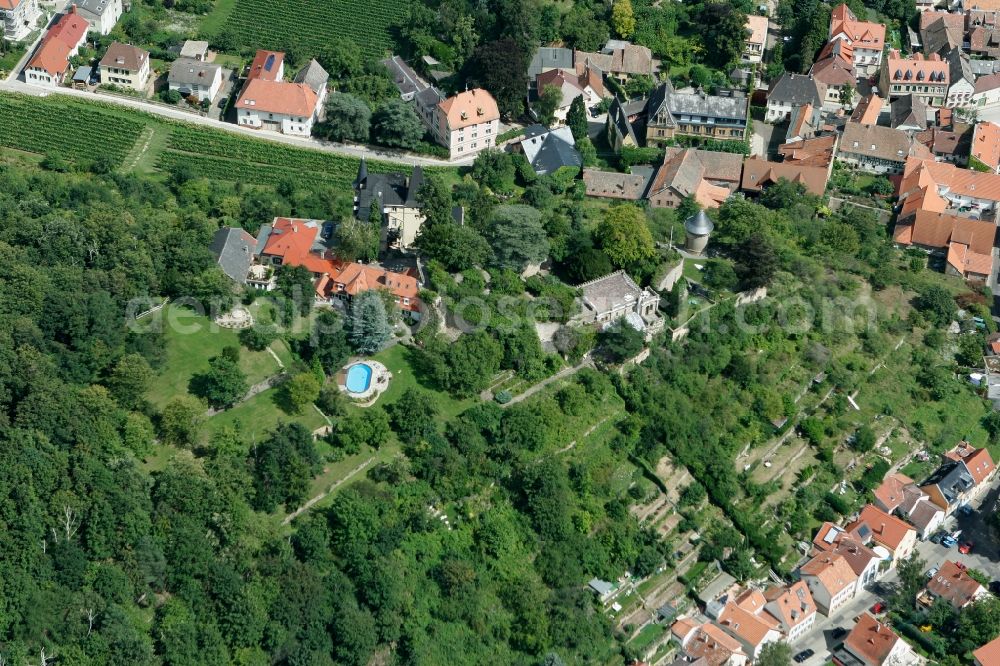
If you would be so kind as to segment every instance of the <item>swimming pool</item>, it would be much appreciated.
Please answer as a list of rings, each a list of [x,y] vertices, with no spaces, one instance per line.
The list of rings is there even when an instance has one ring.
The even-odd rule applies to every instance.
[[[368,390],[370,386],[373,372],[371,367],[363,363],[358,363],[348,367],[345,385],[349,393],[362,393]]]

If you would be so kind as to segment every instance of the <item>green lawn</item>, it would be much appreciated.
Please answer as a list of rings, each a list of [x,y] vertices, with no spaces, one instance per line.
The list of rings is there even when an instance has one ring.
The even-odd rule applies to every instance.
[[[632,649],[642,655],[646,649],[665,634],[668,629],[668,624],[661,624],[649,623],[631,640],[629,644]]]
[[[212,11],[201,21],[200,30],[202,36],[209,37],[215,36],[228,19],[236,5],[237,0],[216,0]]]
[[[326,424],[322,416],[311,406],[305,408],[301,414],[296,415],[286,413],[279,405],[279,389],[271,389],[261,393],[246,401],[209,419],[204,427],[203,434],[206,441],[215,433],[227,426],[236,426],[245,439],[250,442],[259,441],[278,425],[285,422],[296,421],[312,431]]]
[[[236,331],[217,327],[206,317],[189,310],[168,306],[164,309],[163,324],[166,361],[158,373],[146,396],[152,404],[161,408],[174,397],[187,393],[190,380],[194,375],[209,370],[209,359],[220,354],[225,346],[235,346],[240,348],[240,364],[251,386],[281,371],[278,364],[268,351],[254,352],[241,347]],[[271,345],[285,364],[291,364],[291,355],[285,343],[279,340]]]
[[[429,384],[417,375],[414,369],[414,357],[418,352],[408,347],[398,344],[375,355],[373,359],[384,364],[393,375],[388,388],[378,399],[377,404],[384,406],[394,403],[410,388],[418,387],[436,395],[442,421],[450,419],[478,402],[478,398],[457,399]]]

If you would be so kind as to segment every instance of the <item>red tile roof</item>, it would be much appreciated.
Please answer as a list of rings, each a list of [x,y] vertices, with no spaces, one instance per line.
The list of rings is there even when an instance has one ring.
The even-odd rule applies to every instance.
[[[65,72],[69,64],[68,60],[72,51],[77,47],[86,36],[88,29],[88,23],[76,13],[74,7],[60,18],[53,27],[49,30],[35,54],[29,62],[27,67],[41,69],[54,77]]]
[[[251,64],[247,77],[248,80],[258,79],[268,81],[279,81],[278,73],[283,64],[284,53],[280,52],[264,50],[258,50]],[[270,66],[268,66],[268,59],[271,58]]]
[[[791,182],[802,184],[807,192],[821,197],[825,191],[828,178],[828,173],[825,167],[782,162],[771,162],[756,156],[752,156],[745,161],[741,185],[741,189],[751,192],[759,192],[764,188],[777,182],[782,178]]]
[[[872,125],[876,124],[885,102],[874,91],[869,97],[862,100],[855,109],[851,117],[851,121],[865,125]]]
[[[973,651],[973,656],[976,662],[980,666],[996,666],[1000,665],[1000,637],[994,640]]]
[[[926,587],[934,596],[945,598],[956,608],[963,608],[980,596],[985,593],[985,588],[967,574],[964,568],[952,561],[946,561],[941,566],[938,572],[926,583]]]
[[[845,646],[849,651],[869,664],[879,665],[884,662],[900,639],[889,626],[881,623],[867,612],[859,617],[858,621],[845,640]]]
[[[884,510],[891,512],[900,506],[904,498],[903,490],[905,486],[913,483],[912,479],[902,474],[894,473],[886,476],[883,482],[874,492],[876,499],[881,503]]]
[[[778,154],[782,156],[784,164],[821,167],[828,167],[833,160],[836,138],[833,134],[779,145]]]
[[[910,532],[915,532],[913,527],[896,517],[886,513],[874,505],[868,504],[862,510],[857,521],[847,526],[847,531],[853,531],[862,524],[866,524],[872,532],[874,540],[890,549],[896,550]]]
[[[814,557],[799,569],[802,574],[816,577],[826,590],[831,598],[855,583],[858,578],[843,555],[828,553],[824,553]]]
[[[966,442],[962,442],[944,455],[949,459],[964,462],[975,482],[978,485],[988,478],[995,468],[994,462],[986,448],[974,448]]]
[[[936,54],[925,56],[919,52],[909,57],[903,57],[897,50],[890,50],[886,64],[890,83],[895,83],[907,85],[928,84],[947,86],[950,80],[950,74],[949,63]]]
[[[240,109],[252,109],[264,112],[308,118],[315,113],[318,101],[316,94],[309,86],[303,83],[293,83],[282,81],[272,81],[261,78],[256,78],[248,81],[241,94],[236,106]]]
[[[857,47],[874,50],[882,50],[885,42],[885,26],[882,24],[859,21],[852,11],[844,3],[834,8],[831,14],[831,22],[829,36],[833,38],[842,35],[851,41]]]
[[[816,606],[805,582],[800,580],[787,587],[774,587],[767,590],[765,596],[769,604],[768,612],[778,619],[784,626],[790,629],[806,621],[811,616],[816,613]]]

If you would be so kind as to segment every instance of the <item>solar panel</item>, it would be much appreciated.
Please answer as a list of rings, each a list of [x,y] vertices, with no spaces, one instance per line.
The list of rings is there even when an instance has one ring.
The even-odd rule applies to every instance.
[[[275,54],[270,54],[267,58],[264,65],[264,69],[270,72],[274,64],[275,58]]]

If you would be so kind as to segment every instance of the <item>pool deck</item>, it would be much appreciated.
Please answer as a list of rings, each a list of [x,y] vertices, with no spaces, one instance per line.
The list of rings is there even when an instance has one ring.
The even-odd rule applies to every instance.
[[[366,407],[374,404],[380,394],[388,388],[392,375],[382,363],[368,359],[356,359],[345,365],[337,374],[335,379],[340,390],[344,392],[353,400],[357,401],[359,407]],[[372,374],[368,388],[362,392],[351,392],[346,385],[348,372],[351,367],[363,363],[371,368]]]

